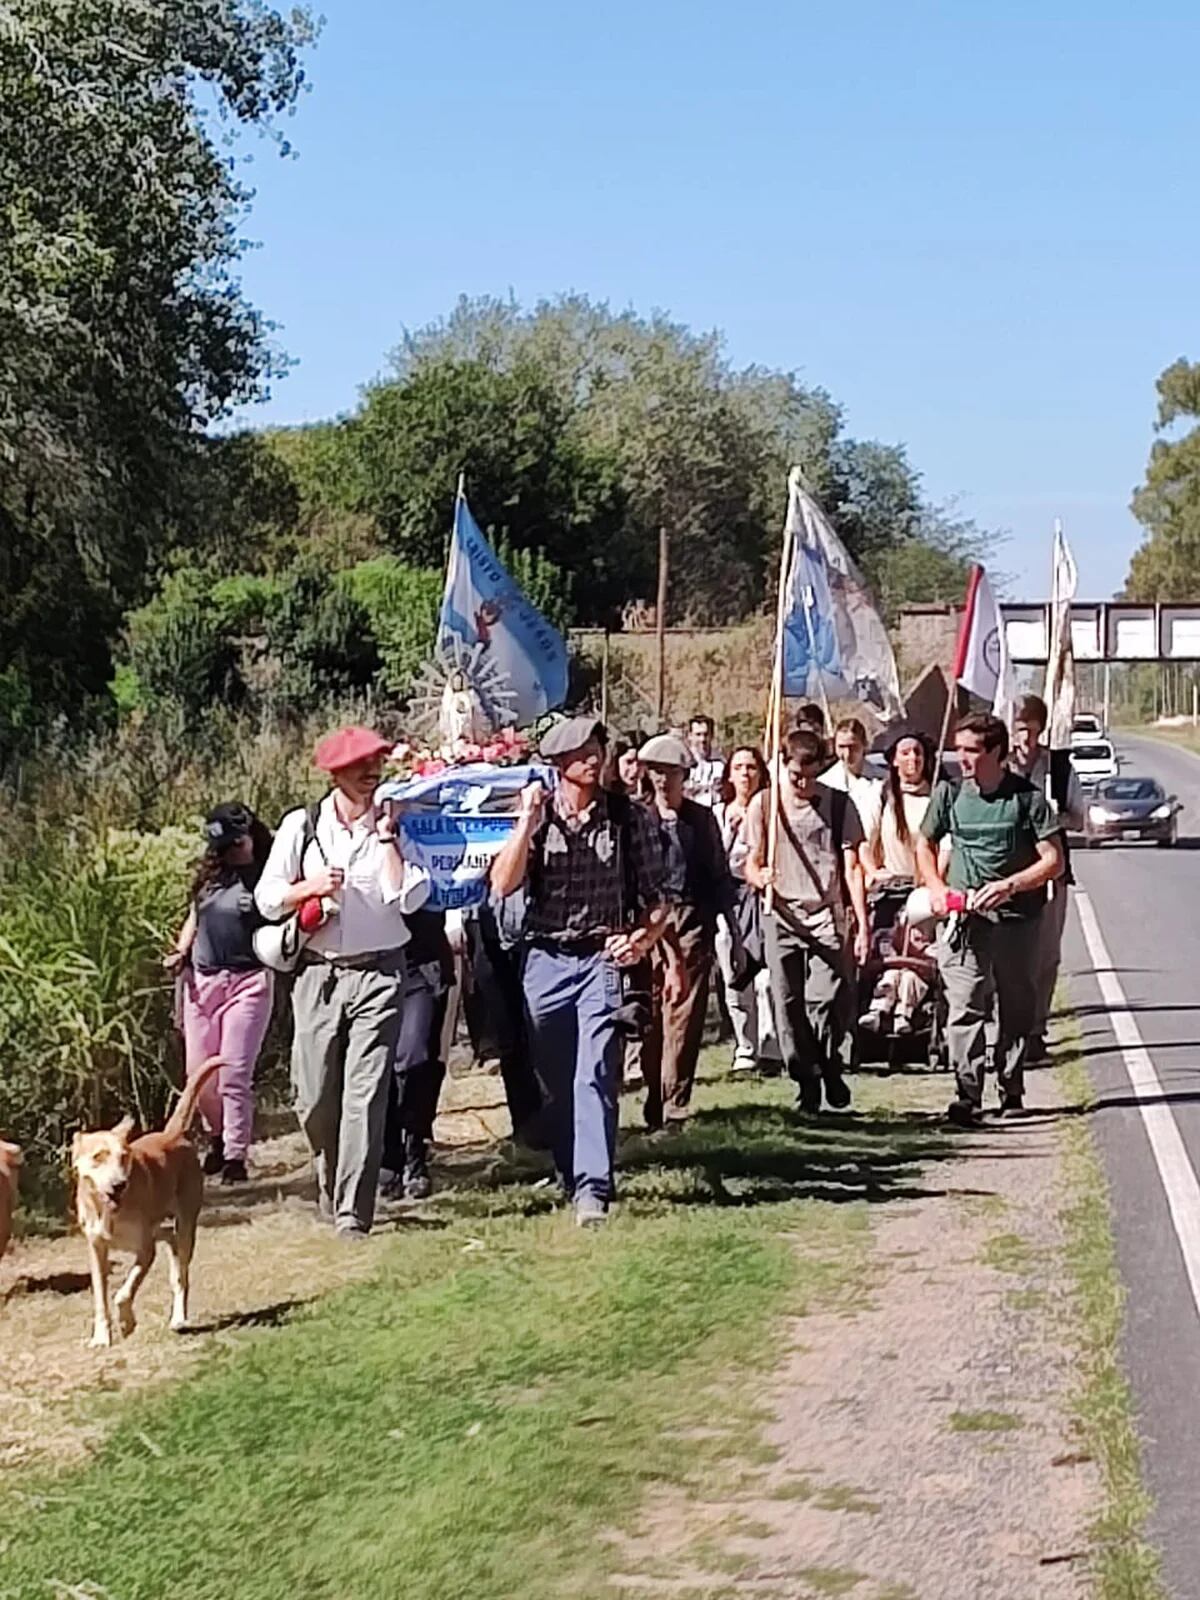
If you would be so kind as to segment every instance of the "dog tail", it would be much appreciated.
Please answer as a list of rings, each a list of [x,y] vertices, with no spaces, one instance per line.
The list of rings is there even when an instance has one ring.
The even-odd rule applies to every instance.
[[[165,1136],[176,1139],[186,1137],[196,1114],[200,1093],[206,1082],[225,1064],[220,1057],[212,1057],[203,1064],[199,1070],[186,1084],[163,1130]]]

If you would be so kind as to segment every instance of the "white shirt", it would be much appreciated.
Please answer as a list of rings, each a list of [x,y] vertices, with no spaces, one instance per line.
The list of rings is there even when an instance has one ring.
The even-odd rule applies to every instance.
[[[685,793],[687,797],[711,808],[716,805],[720,797],[721,782],[724,774],[725,761],[720,752],[714,749],[709,759],[693,754],[693,766],[688,770],[685,780]]]
[[[304,878],[316,875],[323,867],[340,868],[346,876],[335,900],[339,910],[309,938],[307,949],[332,961],[399,949],[410,940],[404,917],[420,909],[430,895],[429,873],[405,860],[399,888],[384,885],[382,875],[384,863],[395,846],[377,838],[374,807],[348,826],[337,816],[332,793],[320,804],[315,835],[301,858],[307,815],[303,808],[288,813],[282,820],[254,895],[260,911],[270,921],[281,921],[289,915],[282,899],[286,890]]]
[[[839,760],[820,776],[819,782],[829,788],[846,792],[853,801],[860,817],[865,838],[870,839],[880,819],[883,800],[883,781],[865,775],[853,776],[843,762]]]

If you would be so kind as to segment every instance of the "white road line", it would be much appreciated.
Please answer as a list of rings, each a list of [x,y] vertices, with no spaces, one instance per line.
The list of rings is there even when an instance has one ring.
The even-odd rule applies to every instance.
[[[1112,1030],[1122,1055],[1134,1096],[1150,1098],[1151,1103],[1141,1103],[1139,1109],[1164,1190],[1174,1231],[1181,1249],[1194,1302],[1200,1315],[1200,1186],[1162,1084],[1117,975],[1089,895],[1077,887],[1073,896],[1100,991],[1108,1010]]]

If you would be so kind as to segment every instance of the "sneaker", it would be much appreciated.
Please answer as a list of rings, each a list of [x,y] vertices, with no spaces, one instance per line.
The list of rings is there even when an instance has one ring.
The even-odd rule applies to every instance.
[[[238,1158],[230,1158],[224,1162],[221,1174],[221,1183],[225,1186],[231,1186],[248,1182],[248,1174],[245,1161]]]
[[[860,1016],[858,1025],[862,1030],[872,1033],[878,1033],[882,1031],[884,1020],[884,1013],[876,1008],[871,1008]]]
[[[825,1097],[831,1109],[838,1110],[845,1110],[850,1106],[852,1097],[850,1087],[839,1074],[825,1079],[824,1088]]]
[[[907,1036],[912,1034],[914,1030],[913,1022],[911,1017],[903,1014],[897,1014],[894,1020],[893,1029],[894,1033],[899,1036]]]
[[[955,1126],[965,1128],[974,1128],[979,1125],[980,1117],[979,1108],[969,1101],[959,1098],[951,1102],[946,1113],[947,1120]]]
[[[1019,1113],[1024,1110],[1024,1101],[1022,1095],[1002,1090],[1000,1098],[998,1109],[1000,1115]]]
[[[407,1169],[403,1179],[402,1192],[405,1197],[415,1200],[423,1200],[429,1198],[432,1193],[432,1186],[431,1179],[427,1171],[421,1170]]]
[[[608,1219],[608,1208],[606,1203],[592,1193],[582,1193],[574,1199],[575,1222],[578,1227],[585,1228],[603,1225]]]
[[[1042,1067],[1050,1064],[1050,1054],[1044,1035],[1032,1035],[1027,1041],[1025,1067]]]
[[[214,1176],[223,1173],[225,1162],[223,1143],[221,1136],[213,1136],[201,1168],[206,1176]]]
[[[756,1059],[752,1056],[735,1055],[731,1065],[731,1072],[735,1074],[755,1072],[757,1065]]]
[[[335,1227],[335,1235],[338,1240],[348,1245],[360,1245],[369,1239],[370,1235],[369,1231],[357,1225],[348,1224]]]

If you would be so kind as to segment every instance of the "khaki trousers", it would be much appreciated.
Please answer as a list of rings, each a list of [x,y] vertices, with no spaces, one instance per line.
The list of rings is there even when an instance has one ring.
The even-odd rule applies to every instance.
[[[714,952],[712,932],[677,911],[670,913],[682,955],[686,986],[682,999],[669,1003],[664,997],[665,960],[660,950],[654,951],[650,1026],[642,1044],[641,1064],[647,1091],[645,1118],[649,1128],[685,1118],[692,1094],[703,1035]]]

